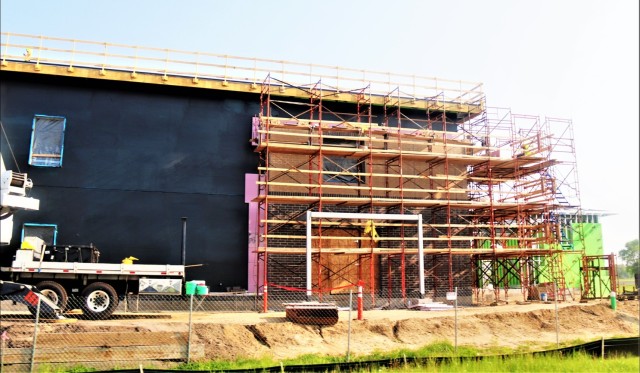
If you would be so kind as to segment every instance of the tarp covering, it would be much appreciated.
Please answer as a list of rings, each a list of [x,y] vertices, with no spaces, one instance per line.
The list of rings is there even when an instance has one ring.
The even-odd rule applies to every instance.
[[[62,152],[65,122],[65,118],[59,117],[36,116],[34,120],[31,151],[30,164],[36,166],[42,166],[57,167],[61,166],[62,160]]]

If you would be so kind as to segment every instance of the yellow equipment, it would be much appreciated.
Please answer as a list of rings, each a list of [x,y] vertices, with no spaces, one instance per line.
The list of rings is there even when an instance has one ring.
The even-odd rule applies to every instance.
[[[125,258],[122,260],[122,264],[133,264],[134,259],[135,260],[139,260],[139,259],[132,256],[128,256],[130,257]]]
[[[370,220],[366,223],[364,231],[364,235],[368,235],[372,237],[374,242],[378,243],[379,239],[379,236],[375,228],[374,224],[372,220]]]

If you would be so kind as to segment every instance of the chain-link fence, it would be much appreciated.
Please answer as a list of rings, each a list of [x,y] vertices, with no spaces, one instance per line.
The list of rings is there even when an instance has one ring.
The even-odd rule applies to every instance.
[[[80,311],[81,298],[69,298],[68,309],[59,316],[47,309],[44,301],[37,299],[35,306],[25,305],[23,295],[3,296],[0,316],[2,321],[2,343],[1,362],[2,372],[47,372],[58,371],[63,372],[82,367],[89,369],[108,369],[134,367],[147,362],[155,363],[189,361],[189,332],[187,324],[172,326],[170,332],[161,332],[150,334],[140,333],[141,327],[136,325],[135,318],[127,316],[122,303],[118,306],[117,310],[109,319],[102,322],[91,319]],[[194,347],[192,352],[196,357],[201,348]]]
[[[129,295],[118,300],[114,313],[106,320],[97,320],[82,311],[87,300],[82,297],[69,297],[62,316],[58,315],[40,298],[22,294],[4,296],[1,305],[0,318],[2,322],[2,372],[34,372],[64,371],[80,367],[102,369],[126,368],[137,367],[141,364],[147,367],[173,367],[182,363],[206,360],[205,349],[206,344],[198,330],[203,328],[202,318],[214,314],[233,314],[251,324],[252,316],[261,314],[264,303],[263,295],[244,293],[212,293],[203,295]],[[332,325],[338,322],[338,313],[343,314],[342,319],[350,309],[354,319],[363,316],[361,312],[376,309],[406,309],[409,304],[417,305],[417,300],[383,297],[374,298],[369,294],[362,297],[352,291],[348,293],[317,295],[309,297],[299,292],[284,292],[269,294],[268,313],[285,313],[275,320],[285,322],[290,321],[311,325]]]
[[[207,339],[207,331],[214,324],[243,324],[259,341],[261,336],[254,326],[262,321],[264,306],[268,306],[266,315],[276,315],[269,322],[289,322],[319,326],[330,326],[342,321],[363,319],[367,312],[377,310],[409,310],[429,311],[456,310],[456,334],[450,336],[450,341],[457,344],[457,307],[474,305],[472,291],[434,291],[424,298],[413,294],[392,294],[381,292],[374,294],[364,294],[353,289],[335,294],[314,294],[310,296],[300,291],[272,291],[265,302],[264,294],[240,292],[234,293],[212,293],[189,295],[173,295],[133,294],[118,298],[114,304],[101,307],[114,307],[114,311],[107,319],[97,319],[90,313],[85,312],[87,297],[70,296],[61,314],[56,313],[45,299],[28,290],[20,293],[2,296],[0,304],[1,362],[2,372],[37,372],[68,371],[72,369],[122,369],[139,367],[172,368],[185,363],[211,360],[210,349],[220,348]],[[344,341],[344,355],[349,355],[349,343]],[[101,305],[100,301],[94,299],[93,304]]]

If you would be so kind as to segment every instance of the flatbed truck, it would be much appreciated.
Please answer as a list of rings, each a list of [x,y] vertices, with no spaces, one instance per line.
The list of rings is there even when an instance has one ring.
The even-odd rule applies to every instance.
[[[10,266],[0,268],[2,280],[33,286],[63,311],[69,306],[69,295],[78,296],[81,301],[80,307],[86,318],[99,319],[108,318],[115,310],[121,298],[128,294],[152,293],[157,294],[181,294],[185,276],[185,265],[154,264],[130,264],[125,260],[121,263],[99,263],[99,251],[94,246],[46,245],[40,237],[24,237]],[[13,213],[20,210],[39,210],[39,200],[26,195],[33,185],[26,173],[18,173],[7,170],[0,154],[0,211],[1,245],[10,245],[13,229]]]
[[[109,317],[115,310],[121,298],[128,294],[181,294],[185,273],[185,265],[155,264],[95,263],[46,261],[36,259],[37,250],[29,249],[17,249],[15,258],[9,267],[2,267],[2,272],[9,275],[11,281],[33,285],[43,294],[64,311],[68,307],[69,295],[80,296],[81,301],[80,307],[86,318],[95,319],[104,319]]]

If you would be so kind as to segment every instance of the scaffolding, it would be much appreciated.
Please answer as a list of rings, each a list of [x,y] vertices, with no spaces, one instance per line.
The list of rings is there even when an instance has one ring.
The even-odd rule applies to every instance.
[[[254,145],[259,157],[259,242],[257,253],[264,292],[302,289],[306,272],[313,271],[307,291],[320,299],[341,289],[363,285],[374,307],[376,296],[406,304],[408,297],[442,296],[456,287],[480,303],[486,290],[492,291],[494,300],[508,300],[509,289],[520,288],[524,300],[537,295],[531,290],[540,283],[552,283],[560,290],[565,290],[562,262],[564,237],[559,216],[580,214],[571,123],[557,119],[541,121],[538,117],[512,114],[507,108],[485,108],[483,96],[457,110],[442,103],[447,99],[440,95],[421,99],[416,110],[416,98],[396,87],[383,96],[382,102],[365,87],[353,90],[356,98],[350,105],[338,105],[326,99],[341,93],[319,82],[300,87],[268,76],[262,84],[260,115],[254,120]],[[336,213],[407,214],[422,215],[425,291],[414,273],[418,262],[417,227],[404,221],[353,219],[328,219],[313,221],[310,228],[304,218],[307,211]],[[294,88],[307,93],[307,101],[285,99],[273,94]],[[310,229],[312,263],[304,263],[306,229]],[[558,151],[568,153],[573,162],[553,158]],[[551,132],[557,122],[564,126],[559,135]],[[562,299],[571,292],[559,291],[558,296]]]
[[[615,257],[612,253],[608,255],[586,255],[582,257],[583,294],[582,292],[582,299],[595,299],[607,297],[609,295],[616,292],[617,280],[617,275],[615,263]]]

